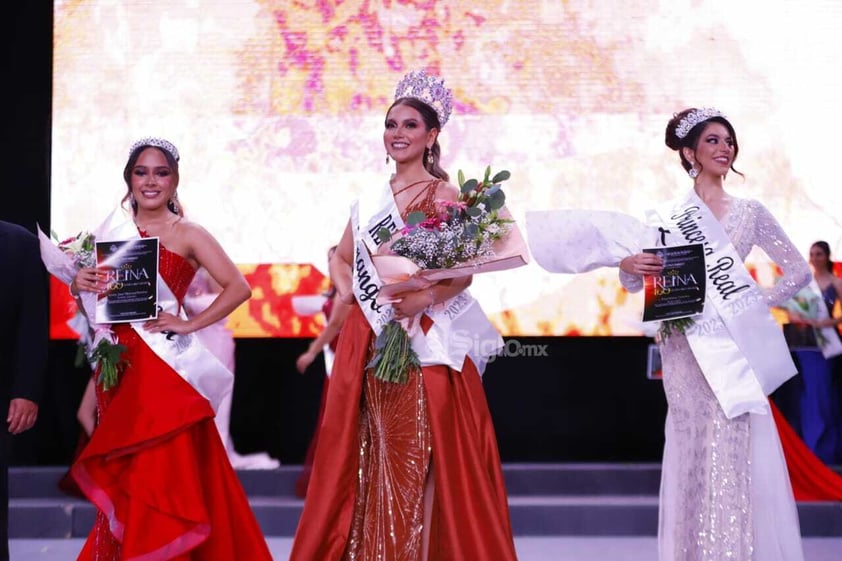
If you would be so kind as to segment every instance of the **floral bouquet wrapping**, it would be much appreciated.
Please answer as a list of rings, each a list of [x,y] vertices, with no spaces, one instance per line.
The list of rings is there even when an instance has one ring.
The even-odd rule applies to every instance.
[[[808,286],[798,291],[794,296],[781,305],[784,310],[802,317],[808,319],[814,320],[821,319],[820,308],[825,305],[819,296]],[[820,329],[813,328],[817,343],[821,347],[825,346],[827,342]]]
[[[820,289],[815,281],[798,291],[795,295],[779,306],[784,310],[809,320],[823,320],[831,317],[820,294]],[[831,358],[842,354],[842,344],[835,326],[820,327],[816,326],[805,326],[812,330],[815,337],[815,341],[825,358]]]
[[[82,358],[86,358],[94,369],[99,368],[99,377],[97,381],[107,390],[116,385],[119,375],[127,364],[120,358],[126,347],[118,343],[109,325],[95,323],[96,293],[81,292],[76,299],[78,307],[77,314],[67,323],[79,336],[79,348],[81,355],[77,357],[77,366],[81,365]],[[95,240],[93,233],[81,232],[75,236],[55,243],[38,228],[41,258],[46,270],[69,287],[82,267],[96,267]],[[53,232],[53,239],[59,240]]]
[[[436,216],[428,217],[422,211],[408,214],[406,227],[394,236],[385,228],[378,232],[384,253],[373,254],[372,260],[383,283],[377,297],[379,302],[388,302],[400,293],[425,289],[440,280],[485,272],[505,270],[524,265],[529,261],[525,242],[513,219],[505,207],[505,195],[501,187],[502,182],[510,178],[510,173],[504,170],[492,176],[488,166],[482,180],[466,179],[461,169],[458,174],[460,193],[456,201],[436,201]],[[410,344],[410,335],[407,330],[418,329],[417,322],[407,320],[400,322],[393,320],[379,334],[375,343],[375,353],[368,366],[379,379],[401,383],[406,381],[408,370],[419,367],[418,358]]]

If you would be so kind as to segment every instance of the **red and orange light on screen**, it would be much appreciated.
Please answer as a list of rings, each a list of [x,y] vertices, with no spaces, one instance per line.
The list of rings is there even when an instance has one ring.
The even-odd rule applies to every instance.
[[[283,264],[260,264],[255,265],[238,265],[252,288],[252,298],[234,311],[228,318],[227,326],[238,338],[289,337],[317,337],[324,325],[324,314],[298,315],[292,305],[293,298],[300,296],[319,296],[329,289],[329,280],[313,265]],[[65,285],[51,276],[50,295],[51,304],[50,335],[52,339],[77,339],[77,334],[66,324],[76,312],[76,306]]]

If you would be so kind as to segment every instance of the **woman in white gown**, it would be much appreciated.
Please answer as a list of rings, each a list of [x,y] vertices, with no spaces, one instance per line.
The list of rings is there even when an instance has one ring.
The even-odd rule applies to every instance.
[[[551,272],[578,273],[604,266],[619,266],[621,283],[631,292],[642,290],[646,276],[667,286],[676,269],[667,268],[661,257],[689,252],[677,247],[700,244],[704,254],[704,295],[704,309],[694,317],[661,322],[658,336],[662,360],[664,388],[668,404],[662,471],[659,532],[660,561],[803,561],[798,515],[768,395],[797,372],[781,330],[768,309],[785,301],[811,281],[810,268],[770,212],[759,201],[734,197],[723,189],[724,178],[733,168],[739,150],[733,125],[717,110],[691,108],[675,114],[666,126],[666,146],[678,152],[680,161],[692,181],[692,188],[672,201],[648,210],[646,223],[617,212],[574,209],[527,212],[529,244],[536,261]],[[759,288],[743,262],[754,246],[760,247],[784,272],[773,288]],[[665,248],[656,254],[642,251],[650,247]]]
[[[659,539],[661,561],[795,561],[803,559],[798,517],[774,421],[768,409],[757,405],[725,411],[722,404],[734,402],[723,396],[716,374],[706,374],[700,363],[714,364],[704,355],[722,342],[703,331],[672,329],[662,325],[660,343],[663,365],[663,382],[668,404],[663,461]],[[714,109],[689,109],[675,115],[666,126],[666,145],[679,153],[681,163],[693,181],[696,205],[705,207],[728,237],[721,241],[702,227],[701,231],[713,242],[729,243],[742,262],[754,246],[759,246],[783,270],[783,276],[771,289],[758,289],[758,300],[769,307],[782,303],[810,281],[810,268],[774,218],[759,201],[730,196],[723,188],[723,178],[732,168],[738,152],[737,137],[730,122]],[[662,262],[650,253],[638,253],[620,261],[621,281],[630,291],[639,290],[643,285],[642,275],[660,274]],[[727,300],[736,295],[734,280],[720,277],[718,284],[708,277],[708,292],[722,286]],[[780,337],[758,343],[758,351],[777,350],[786,343]],[[681,217],[671,225],[691,241],[695,233]],[[708,270],[719,261],[708,260]],[[694,336],[700,344],[690,345]]]

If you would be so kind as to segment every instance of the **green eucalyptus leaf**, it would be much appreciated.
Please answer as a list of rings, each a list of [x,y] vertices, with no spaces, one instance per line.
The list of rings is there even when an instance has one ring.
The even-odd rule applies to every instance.
[[[475,179],[470,179],[461,184],[460,190],[462,194],[466,194],[473,190],[475,190],[478,186],[478,181]]]
[[[494,175],[491,181],[495,184],[510,179],[510,172],[506,170],[503,170]]]
[[[465,176],[462,170],[460,169],[457,174],[458,184],[460,188],[460,190],[465,181]]]
[[[488,203],[488,207],[492,210],[497,210],[501,208],[505,205],[505,193],[502,191],[498,191],[489,197]]]
[[[471,217],[476,217],[480,215],[481,215],[482,211],[478,207],[474,206],[466,208],[466,214]]]
[[[427,217],[425,213],[421,211],[414,211],[409,213],[407,217],[406,223],[410,226],[414,226],[424,221]]]
[[[465,233],[471,237],[475,237],[478,233],[479,229],[477,225],[473,223],[469,223],[465,225],[465,230],[464,228]]]
[[[377,230],[376,235],[378,239],[381,243],[387,243],[391,238],[391,233],[389,229],[383,227]]]

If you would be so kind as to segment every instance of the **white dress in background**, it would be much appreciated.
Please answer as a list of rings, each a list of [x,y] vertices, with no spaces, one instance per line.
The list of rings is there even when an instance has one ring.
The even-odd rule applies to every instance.
[[[231,392],[220,402],[215,418],[215,422],[225,447],[230,462],[235,469],[276,469],[281,463],[264,452],[242,455],[236,452],[230,432],[230,417],[233,392]],[[232,333],[226,326],[227,318],[223,318],[215,323],[197,331],[197,335],[207,349],[217,357],[231,372],[235,372],[235,341]],[[217,293],[211,290],[211,284],[206,269],[199,269],[189,287],[184,300],[184,308],[188,315],[193,316],[205,309],[216,297]]]

